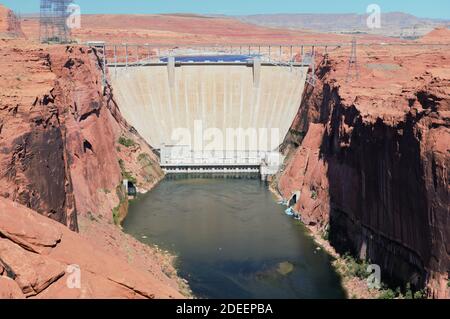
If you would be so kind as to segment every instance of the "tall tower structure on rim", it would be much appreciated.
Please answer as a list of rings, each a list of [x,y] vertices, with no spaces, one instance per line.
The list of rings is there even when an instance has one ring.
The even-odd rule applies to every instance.
[[[355,79],[358,80],[359,78],[359,73],[357,59],[357,42],[356,38],[353,38],[352,41],[351,53],[349,61],[348,70],[347,75],[346,82],[348,82]]]
[[[67,24],[67,20],[70,14],[68,11],[68,7],[74,1],[68,0],[40,0],[40,41],[43,43],[67,43],[71,41],[71,34],[70,29]]]

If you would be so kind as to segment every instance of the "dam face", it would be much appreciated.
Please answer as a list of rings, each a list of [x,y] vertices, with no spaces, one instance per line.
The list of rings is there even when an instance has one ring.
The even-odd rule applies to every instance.
[[[194,64],[177,64],[170,61],[166,64],[126,67],[110,67],[109,72],[115,97],[121,112],[126,119],[150,145],[157,149],[177,145],[183,148],[201,150],[213,141],[211,134],[226,139],[230,129],[241,129],[248,143],[253,132],[259,138],[255,145],[246,144],[237,148],[236,143],[224,142],[215,147],[215,151],[225,151],[218,155],[206,157],[215,159],[213,164],[220,164],[220,157],[229,159],[228,164],[238,164],[229,158],[236,158],[236,154],[230,156],[228,152],[247,152],[242,163],[258,165],[265,153],[275,151],[283,141],[299,108],[308,68],[300,66],[262,65],[257,61],[249,64],[215,63],[198,65]],[[206,158],[203,154],[198,158]]]

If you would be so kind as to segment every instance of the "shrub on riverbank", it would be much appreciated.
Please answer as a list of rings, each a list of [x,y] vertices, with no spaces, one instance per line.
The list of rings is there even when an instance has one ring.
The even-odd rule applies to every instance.
[[[127,138],[123,136],[121,136],[118,141],[119,144],[124,146],[128,148],[131,147],[135,146],[136,143],[131,139]]]

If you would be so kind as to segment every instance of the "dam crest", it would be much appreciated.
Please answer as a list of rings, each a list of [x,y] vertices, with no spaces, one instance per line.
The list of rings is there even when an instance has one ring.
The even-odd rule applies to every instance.
[[[108,63],[109,79],[122,115],[161,156],[160,166],[168,173],[260,172],[263,177],[276,173],[283,160],[278,150],[288,132],[292,122],[298,111],[312,59],[306,63],[269,61],[264,56],[244,55],[233,56],[216,54],[207,56],[176,57],[171,56],[153,61],[148,59],[132,64],[128,56],[124,63],[114,58],[115,63]],[[208,137],[199,139],[198,122],[200,122],[204,131],[200,134]],[[234,135],[231,142],[227,131],[234,130],[240,133]],[[217,135],[221,136],[222,142],[217,143]]]

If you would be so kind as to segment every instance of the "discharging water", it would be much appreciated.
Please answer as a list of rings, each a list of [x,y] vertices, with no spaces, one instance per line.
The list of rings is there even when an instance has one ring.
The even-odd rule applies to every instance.
[[[264,183],[256,178],[181,178],[174,177],[165,180],[150,193],[141,197],[131,205],[129,214],[123,225],[126,232],[147,243],[154,244],[179,256],[177,266],[180,276],[187,279],[196,297],[205,298],[344,298],[345,296],[337,274],[332,269],[329,256],[317,248],[312,239],[307,236],[305,228],[284,214],[285,207],[278,205]]]

